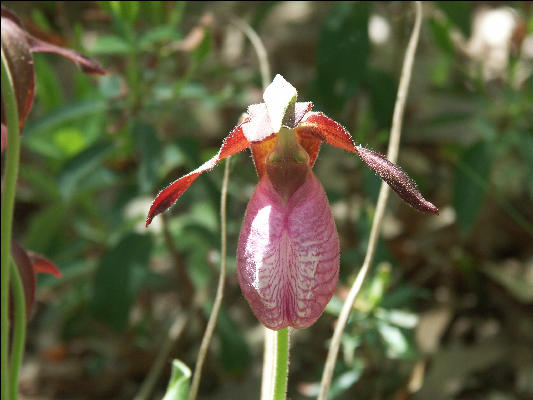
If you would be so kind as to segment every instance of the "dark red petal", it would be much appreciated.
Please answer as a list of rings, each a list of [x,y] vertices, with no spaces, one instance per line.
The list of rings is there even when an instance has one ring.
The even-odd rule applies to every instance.
[[[438,209],[434,205],[423,198],[413,181],[397,166],[378,153],[359,146],[355,146],[349,132],[339,124],[321,113],[315,112],[309,112],[305,116],[296,130],[297,134],[301,135],[308,134],[314,135],[332,145],[349,151],[359,155],[360,158],[379,176],[390,185],[393,190],[405,201],[418,210],[431,213],[438,214]]]
[[[297,133],[303,131],[314,135],[334,146],[357,154],[357,150],[351,136],[347,130],[338,123],[319,112],[308,112],[304,117],[296,129]]]
[[[12,255],[19,272],[23,284],[26,306],[26,315],[29,316],[33,307],[35,297],[36,281],[35,272],[30,259],[27,253],[19,244],[12,240],[11,251]]]
[[[220,161],[225,158],[243,150],[249,147],[250,143],[245,136],[243,130],[243,125],[249,121],[247,120],[235,128],[226,138],[217,154],[198,168],[186,175],[176,180],[158,194],[151,205],[146,222],[146,227],[150,224],[153,218],[164,211],[172,205],[192,183],[196,178],[204,172],[213,168]]]
[[[28,43],[26,39],[26,34],[19,25],[19,24],[10,17],[5,16],[8,11],[2,8],[1,29],[1,37],[2,47],[11,75],[15,92],[19,117],[19,125],[22,128],[32,106],[34,97],[34,67],[33,60]],[[2,124],[6,123],[5,118],[3,100],[2,98],[1,115],[1,120]]]
[[[27,251],[27,254],[32,264],[35,273],[44,273],[49,274],[55,276],[59,278],[62,276],[61,271],[56,267],[54,263],[42,255],[31,251]]]
[[[357,145],[358,156],[381,178],[405,201],[415,208],[421,211],[439,215],[437,207],[423,198],[413,181],[397,166],[392,163],[382,155],[378,153]]]
[[[98,62],[87,57],[75,51],[69,49],[54,45],[36,38],[30,34],[26,34],[28,43],[29,43],[31,52],[45,52],[58,54],[72,61],[84,72],[88,74],[98,74],[103,75],[107,73]]]

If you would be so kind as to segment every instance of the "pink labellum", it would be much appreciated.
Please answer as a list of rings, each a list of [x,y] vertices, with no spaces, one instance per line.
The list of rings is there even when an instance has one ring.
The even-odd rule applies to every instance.
[[[290,326],[296,328],[307,328],[319,318],[334,292],[338,280],[339,260],[339,245],[337,232],[326,195],[321,185],[309,168],[306,179],[286,202],[275,189],[266,173],[260,181],[248,205],[241,230],[238,247],[237,271],[241,289],[257,318],[268,328],[277,330]]]
[[[206,171],[211,169],[218,164],[218,162],[225,158],[243,150],[249,147],[250,143],[245,136],[243,130],[243,125],[249,121],[246,120],[236,127],[225,139],[218,153],[213,157],[195,170],[176,180],[160,192],[154,200],[150,208],[146,222],[146,227],[150,224],[153,218],[167,209],[178,199],[199,175]]]

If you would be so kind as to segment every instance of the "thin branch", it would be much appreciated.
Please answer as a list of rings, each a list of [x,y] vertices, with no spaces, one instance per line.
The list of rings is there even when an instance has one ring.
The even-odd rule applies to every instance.
[[[227,259],[226,215],[226,206],[228,182],[229,182],[230,162],[231,157],[227,157],[225,165],[224,175],[221,192],[221,262],[219,278],[217,289],[216,297],[201,344],[198,355],[195,369],[189,395],[189,400],[195,400],[196,398],[201,378],[202,370],[203,366],[211,340],[215,328],[218,315],[223,299]]]
[[[263,91],[271,81],[271,71],[267,53],[262,41],[258,35],[252,27],[248,23],[241,19],[237,18],[233,18],[232,21],[247,37],[250,41],[253,46],[258,58],[260,70],[262,81]]]
[[[323,372],[318,400],[327,400],[334,369],[344,330],[351,310],[373,260],[390,190],[389,186],[384,181],[381,186],[364,262],[355,280],[344,304],[337,322]],[[391,162],[395,162],[398,156],[402,122],[415,54],[419,36],[422,18],[422,7],[420,2],[415,2],[416,13],[414,27],[406,51],[394,111],[387,156]]]

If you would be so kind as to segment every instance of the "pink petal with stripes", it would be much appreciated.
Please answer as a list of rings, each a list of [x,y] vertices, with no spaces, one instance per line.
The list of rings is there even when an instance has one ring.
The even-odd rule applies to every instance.
[[[332,296],[338,280],[339,262],[339,245],[337,232],[326,195],[320,183],[309,168],[307,178],[286,202],[274,188],[266,173],[260,181],[249,203],[241,230],[238,247],[237,273],[242,291],[257,318],[268,328],[277,330],[290,326],[296,328],[306,328],[317,320]]]

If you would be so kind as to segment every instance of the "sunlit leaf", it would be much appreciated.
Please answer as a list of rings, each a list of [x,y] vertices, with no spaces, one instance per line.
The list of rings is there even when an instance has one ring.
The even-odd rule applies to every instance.
[[[140,159],[140,164],[138,170],[138,180],[140,188],[143,193],[151,192],[153,185],[159,180],[159,172],[162,162],[162,146],[155,129],[152,125],[146,123],[141,121],[135,121],[132,128],[132,133]]]
[[[167,390],[162,400],[185,400],[188,398],[191,373],[190,369],[182,362],[176,359],[172,363],[172,371],[171,376]]]
[[[480,141],[464,151],[457,163],[455,174],[454,196],[453,203],[456,213],[458,222],[461,232],[465,236],[469,234],[477,217],[485,195],[490,170],[491,160],[491,155],[489,143]]]

